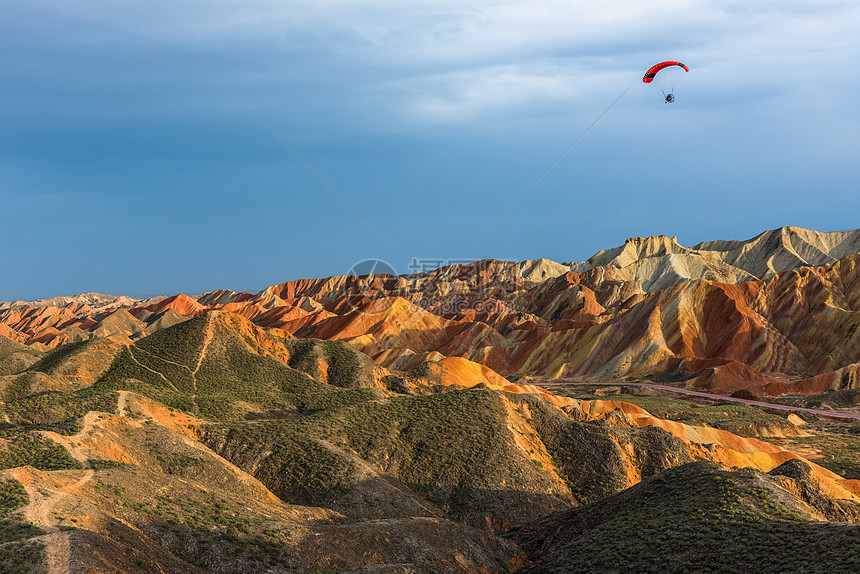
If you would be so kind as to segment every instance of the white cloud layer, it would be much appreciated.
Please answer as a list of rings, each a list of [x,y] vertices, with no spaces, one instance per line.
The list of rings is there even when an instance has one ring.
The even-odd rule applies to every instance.
[[[70,20],[66,40],[78,43],[136,42],[174,52],[237,54],[241,64],[225,62],[222,74],[268,85],[306,83],[311,91],[314,83],[302,61],[333,70],[334,77],[323,78],[320,89],[331,89],[341,83],[343,98],[353,98],[352,106],[380,106],[357,115],[384,115],[417,122],[468,123],[556,102],[561,106],[627,85],[622,76],[634,78],[652,63],[664,59],[682,59],[696,71],[696,82],[716,93],[746,91],[750,93],[793,91],[821,78],[840,85],[858,82],[855,62],[860,51],[860,4],[854,1],[823,0],[812,5],[806,1],[607,0],[603,1],[538,0],[522,1],[461,0],[363,1],[338,0],[154,1],[37,1],[29,8]]]

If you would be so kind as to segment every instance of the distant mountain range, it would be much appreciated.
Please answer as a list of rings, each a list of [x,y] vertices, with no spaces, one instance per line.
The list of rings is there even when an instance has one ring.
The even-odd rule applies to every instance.
[[[77,305],[99,310],[104,310],[150,304],[156,302],[165,297],[158,297],[151,299],[138,299],[125,296],[114,296],[91,292],[70,296],[59,296],[46,299],[41,299],[29,301],[20,301],[10,302],[0,301],[0,310],[13,308],[28,307],[51,307],[58,308]]]
[[[618,276],[625,280],[640,283],[645,291],[655,292],[682,281],[699,280],[736,284],[745,281],[770,278],[779,273],[805,266],[815,267],[832,264],[845,257],[860,252],[860,230],[845,232],[818,232],[795,227],[785,227],[767,231],[751,239],[743,241],[713,241],[703,242],[691,248],[680,246],[675,237],[669,238],[664,236],[628,239],[623,246],[599,252],[585,262],[570,265],[572,271],[581,272],[608,266],[619,270]]]
[[[541,259],[514,263],[488,260],[405,276],[340,276],[292,281],[252,293],[217,290],[195,297],[180,295],[143,300],[95,294],[0,304],[0,335],[41,351],[96,337],[126,337],[129,341],[215,309],[236,313],[263,327],[281,329],[295,336],[345,341],[384,367],[404,369],[445,357],[461,357],[490,368],[504,376],[601,379],[655,377],[726,394],[741,393],[757,396],[817,393],[827,389],[852,388],[858,384],[860,297],[858,274],[860,231],[824,233],[786,226],[743,241],[708,241],[688,249],[669,237],[630,238],[620,247],[601,251],[583,263],[563,264]]]
[[[860,230],[836,232],[821,232],[795,227],[783,227],[767,231],[749,240],[723,240],[703,242],[691,248],[680,245],[675,237],[658,236],[629,238],[622,246],[600,251],[584,262],[560,264],[546,259],[524,261],[518,265],[518,274],[525,279],[537,282],[572,271],[581,273],[600,267],[611,267],[618,270],[618,277],[641,284],[644,291],[656,291],[677,282],[700,279],[729,283],[768,278],[778,273],[799,267],[829,265],[846,256],[860,252]],[[73,304],[85,305],[94,309],[104,309],[150,305],[164,298],[139,299],[95,293],[86,293],[72,296],[61,296],[30,301],[0,302],[0,309],[15,307],[63,307]],[[237,301],[237,293],[225,290],[205,294],[210,303]]]

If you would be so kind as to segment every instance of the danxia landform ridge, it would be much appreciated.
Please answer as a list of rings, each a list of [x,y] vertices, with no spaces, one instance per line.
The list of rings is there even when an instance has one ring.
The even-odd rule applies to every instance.
[[[195,296],[180,294],[144,300],[98,294],[0,303],[0,469],[0,572],[66,573],[123,572],[620,572],[759,571],[856,572],[860,567],[860,333],[860,231],[826,233],[785,226],[745,241],[712,241],[685,248],[673,237],[632,238],[581,263],[487,260],[408,275],[347,275],[290,281],[253,293],[218,290]]]

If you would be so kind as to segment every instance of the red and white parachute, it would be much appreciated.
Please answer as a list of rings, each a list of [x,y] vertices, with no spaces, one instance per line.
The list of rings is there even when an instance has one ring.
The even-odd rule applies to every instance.
[[[661,90],[667,103],[674,103],[674,89],[678,82],[689,69],[685,64],[675,61],[665,61],[655,65],[648,69],[643,78],[643,83],[652,83]]]

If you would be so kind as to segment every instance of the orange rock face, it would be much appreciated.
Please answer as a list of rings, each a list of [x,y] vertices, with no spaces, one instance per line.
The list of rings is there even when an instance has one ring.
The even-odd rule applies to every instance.
[[[600,380],[668,374],[692,386],[725,394],[743,392],[755,396],[819,393],[828,389],[857,388],[860,360],[860,234],[856,232],[823,234],[795,228],[782,228],[744,242],[712,242],[685,249],[675,238],[633,238],[619,248],[600,252],[584,263],[565,265],[542,261],[517,263],[488,260],[405,276],[340,276],[292,281],[270,287],[256,294],[217,290],[194,299],[183,294],[146,302],[113,297],[110,308],[94,308],[81,301],[58,298],[31,305],[18,303],[0,305],[0,335],[42,350],[100,335],[121,333],[134,340],[160,327],[155,322],[169,311],[187,319],[214,310],[230,311],[266,328],[279,328],[295,336],[344,341],[377,361],[383,367],[402,370],[429,358],[462,357],[504,376],[515,374],[552,378],[574,376]],[[127,301],[129,314],[120,317],[115,309]]]

